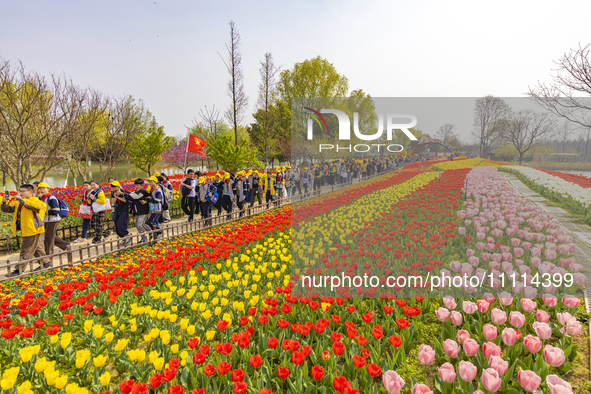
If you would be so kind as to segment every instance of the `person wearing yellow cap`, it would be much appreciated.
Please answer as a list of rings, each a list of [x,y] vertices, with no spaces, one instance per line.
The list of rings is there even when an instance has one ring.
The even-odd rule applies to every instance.
[[[182,197],[181,204],[181,208],[186,215],[188,215],[188,222],[192,222],[194,219],[195,209],[197,201],[196,193],[197,187],[197,181],[195,178],[195,172],[191,169],[187,169],[187,176],[181,181],[180,188],[180,192]]]
[[[286,197],[291,197],[292,195],[293,188],[295,185],[295,174],[291,172],[291,168],[292,167],[288,166],[283,168],[285,172],[284,176],[285,182]]]
[[[64,203],[51,193],[49,186],[46,182],[40,182],[37,189],[38,191],[39,199],[46,204],[46,214],[43,220],[45,229],[44,239],[43,240],[45,252],[48,256],[54,253],[54,245],[55,245],[62,250],[67,250],[69,243],[57,236],[57,229],[59,226],[62,219],[60,213],[67,216],[67,204]],[[63,213],[60,206],[66,206]]]
[[[128,192],[123,189],[118,181],[115,181],[110,184],[113,197],[113,205],[112,212],[113,222],[117,236],[120,238],[126,237],[129,233],[127,229],[129,208],[128,200],[131,204],[132,200]],[[131,238],[119,242],[119,246],[126,246],[131,242]]]
[[[283,196],[284,184],[284,174],[280,167],[276,167],[275,182],[275,186],[277,190],[277,197],[275,205],[279,205],[280,201]]]
[[[108,183],[111,184],[114,182],[116,182],[116,178],[112,176],[111,175],[108,179]],[[115,198],[115,197],[112,190],[111,193],[111,200],[112,202]],[[111,218],[114,222],[114,210],[112,210],[111,214]]]
[[[304,168],[301,173],[300,176],[301,183],[304,189],[304,197],[307,196],[308,192],[308,188],[311,183],[312,179],[312,177],[308,170],[308,167],[304,167]]]
[[[150,187],[150,215],[147,220],[146,223],[151,226],[153,230],[160,229],[159,223],[159,219],[162,213],[163,208],[162,206],[163,198],[163,194],[161,189],[158,184],[158,180],[155,176],[151,176],[148,180]],[[151,240],[156,240],[162,236],[162,232],[156,232],[151,235]]]
[[[272,175],[271,171],[269,170],[268,170],[263,180],[264,183],[264,187],[263,191],[265,196],[266,206],[268,210],[270,206],[270,202],[274,199],[275,193],[275,179]]]
[[[218,213],[217,216],[220,216],[222,211],[222,200],[221,196],[223,195],[223,189],[224,183],[222,177],[223,177],[223,173],[217,173],[216,172],[215,179],[212,183],[212,184],[215,188],[217,196],[218,196],[217,201],[212,205],[217,209]]]
[[[13,213],[12,229],[15,236],[19,230],[21,233],[21,241],[20,260],[27,260],[36,257],[44,257],[46,254],[42,245],[42,237],[45,230],[43,225],[43,221],[46,213],[46,204],[41,201],[33,194],[34,186],[30,184],[25,184],[20,186],[18,195],[14,197],[14,200],[9,201],[10,196],[8,191],[6,191],[0,208],[4,213]],[[26,263],[15,267],[11,275],[21,275],[27,265]],[[48,258],[42,260],[42,264],[37,270],[51,266]]]
[[[250,184],[251,196],[250,207],[254,206],[255,200],[258,200],[259,206],[262,205],[262,200],[261,177],[258,171],[253,171],[252,175],[249,178]]]
[[[198,188],[199,198],[201,202],[202,218],[207,219],[211,216],[211,205],[215,205],[218,201],[219,197],[217,193],[217,187],[208,181],[208,177],[205,175],[199,178]],[[206,220],[205,219],[204,226],[211,226],[211,220]]]

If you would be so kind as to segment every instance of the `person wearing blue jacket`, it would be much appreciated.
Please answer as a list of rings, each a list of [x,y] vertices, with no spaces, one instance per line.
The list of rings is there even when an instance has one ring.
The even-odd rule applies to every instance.
[[[161,189],[158,185],[158,180],[155,176],[151,176],[148,180],[150,187],[150,216],[148,217],[147,224],[151,226],[154,229],[160,229],[159,223],[159,219],[161,215],[163,210],[162,206],[164,197]],[[158,232],[150,238],[156,240],[162,236],[162,232]]]

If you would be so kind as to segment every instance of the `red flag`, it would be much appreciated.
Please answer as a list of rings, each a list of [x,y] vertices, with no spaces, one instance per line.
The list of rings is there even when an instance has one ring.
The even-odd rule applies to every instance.
[[[201,155],[205,155],[204,154],[202,150],[208,143],[205,141],[192,134],[189,134],[189,139],[187,147],[187,151],[189,152],[200,153]]]

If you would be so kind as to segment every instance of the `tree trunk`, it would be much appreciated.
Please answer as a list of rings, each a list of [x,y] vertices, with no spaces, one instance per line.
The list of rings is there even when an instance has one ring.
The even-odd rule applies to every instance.
[[[524,154],[520,152],[519,155],[519,165],[522,165],[523,157]]]

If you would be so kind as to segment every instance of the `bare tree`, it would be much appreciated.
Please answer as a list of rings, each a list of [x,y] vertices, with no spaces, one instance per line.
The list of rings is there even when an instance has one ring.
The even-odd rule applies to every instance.
[[[591,96],[591,62],[589,58],[591,49],[591,43],[583,47],[579,44],[578,49],[571,49],[570,53],[565,53],[561,59],[555,62],[558,67],[556,74],[552,76],[552,83],[546,84],[538,82],[538,87],[530,88],[527,94],[534,98],[541,106],[555,114],[579,125],[585,128],[591,127],[591,100],[580,95]]]
[[[226,45],[227,52],[228,57],[226,62],[220,54],[230,76],[228,83],[228,94],[232,100],[231,106],[226,111],[225,116],[233,127],[235,134],[235,146],[238,146],[238,126],[242,123],[244,116],[244,112],[248,104],[248,99],[244,91],[244,80],[242,66],[242,60],[240,50],[240,36],[233,21],[230,22],[230,43]]]
[[[442,126],[441,126],[438,131],[437,130],[436,136],[441,139],[442,142],[445,143],[454,135],[453,130],[455,126],[451,124],[446,124]]]
[[[271,137],[269,117],[269,109],[272,104],[276,83],[275,78],[280,69],[279,67],[275,66],[273,58],[270,52],[265,53],[264,60],[260,62],[260,66],[259,71],[261,79],[259,86],[257,104],[258,108],[264,111],[264,117],[262,131],[263,137],[264,159],[265,164],[268,164],[269,145]],[[286,144],[285,140],[281,145],[285,148]],[[285,154],[285,149],[280,149]],[[289,146],[291,145],[291,141],[289,141]]]
[[[13,67],[8,61],[0,60],[0,166],[16,185],[29,182],[34,179],[43,179],[49,170],[54,167],[64,154],[64,148],[69,136],[76,132],[77,120],[88,97],[88,90],[79,88],[64,76],[51,75],[48,79],[38,73],[26,70],[22,62]]]
[[[205,112],[202,108],[200,111],[200,115],[202,119],[204,126],[209,129],[209,133],[212,138],[217,140],[217,127],[219,123],[219,111],[216,111],[215,104],[210,112],[205,105]],[[194,120],[194,124],[197,125],[200,123]]]
[[[472,134],[479,144],[479,156],[484,158],[488,154],[488,150],[492,142],[498,137],[503,126],[503,120],[510,112],[510,107],[500,98],[495,97],[491,95],[476,100],[474,111],[474,130]]]
[[[568,120],[564,120],[561,124],[558,133],[558,137],[560,138],[559,145],[561,141],[563,146],[562,149],[562,153],[565,153],[567,140],[568,140],[571,133],[570,122],[569,124]]]
[[[523,110],[511,114],[506,122],[504,122],[504,127],[502,131],[502,135],[505,140],[513,145],[518,153],[519,157],[519,163],[521,166],[524,155],[546,141],[553,136],[553,132],[556,125],[556,121],[550,113],[539,113],[529,110]]]

